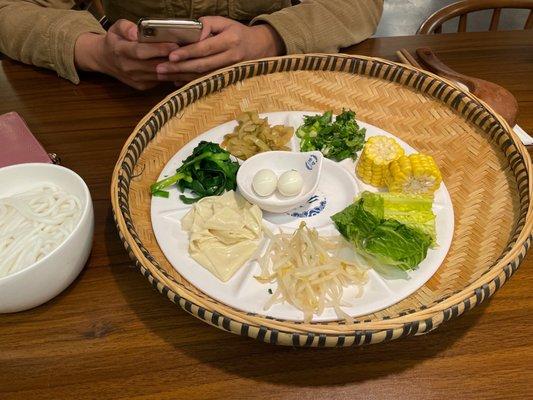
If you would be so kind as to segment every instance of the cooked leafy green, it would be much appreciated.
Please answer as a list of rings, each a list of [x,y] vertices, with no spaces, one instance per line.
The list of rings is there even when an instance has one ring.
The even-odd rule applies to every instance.
[[[231,160],[230,153],[222,149],[219,144],[203,141],[193,150],[193,152],[176,171],[176,174],[166,178],[151,185],[151,193],[153,196],[168,197],[168,192],[163,189],[176,184],[182,193],[187,188],[197,196],[191,197],[187,197],[184,195],[180,195],[180,199],[187,204],[191,204],[199,200],[204,197],[221,195],[224,191],[234,190],[236,187],[236,175],[239,168],[238,162]]]
[[[357,201],[332,217],[340,233],[353,244],[356,251],[373,262],[397,267],[403,270],[415,269],[426,256],[432,241],[432,237],[423,231],[411,227],[394,219],[386,218],[385,202],[382,193],[376,194],[365,191]]]
[[[304,117],[304,124],[297,129],[296,134],[300,139],[300,151],[309,151],[318,150],[322,152],[324,156],[335,161],[341,161],[347,158],[351,158],[355,160],[357,157],[357,152],[363,148],[365,139],[366,129],[359,127],[355,119],[355,112],[349,110],[345,110],[335,118],[333,122],[333,115],[332,111],[328,111],[321,115],[309,116]]]

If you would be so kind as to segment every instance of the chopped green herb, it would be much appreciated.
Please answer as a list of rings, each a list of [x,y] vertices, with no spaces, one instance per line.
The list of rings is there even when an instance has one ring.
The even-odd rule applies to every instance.
[[[365,141],[366,129],[359,127],[355,119],[355,112],[349,110],[345,110],[335,118],[333,122],[333,115],[332,111],[328,111],[321,115],[311,116],[304,117],[304,124],[297,129],[296,134],[300,139],[300,151],[309,151],[318,150],[322,152],[324,156],[335,161],[341,161],[348,158],[357,159],[357,151],[362,149]]]

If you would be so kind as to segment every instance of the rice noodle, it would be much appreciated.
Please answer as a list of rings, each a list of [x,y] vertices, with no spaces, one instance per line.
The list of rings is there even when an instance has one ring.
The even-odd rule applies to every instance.
[[[320,315],[327,307],[333,307],[338,317],[342,319],[352,319],[340,307],[348,304],[342,304],[343,289],[350,285],[355,285],[358,289],[358,297],[362,294],[363,286],[368,280],[366,270],[351,261],[342,259],[339,254],[342,249],[349,246],[340,236],[332,237],[324,237],[319,235],[316,229],[309,229],[303,221],[293,234],[280,233],[275,235],[267,229],[263,228],[266,235],[270,237],[270,243],[266,251],[259,260],[261,275],[255,278],[264,283],[277,283],[277,288],[265,306],[265,311],[275,303],[286,302],[303,311],[305,323],[311,321],[313,314]]]
[[[9,197],[0,198],[0,278],[17,272],[35,263],[54,250],[65,241],[68,236],[73,230],[81,215],[81,206],[78,198],[51,184],[42,184],[32,189]]]

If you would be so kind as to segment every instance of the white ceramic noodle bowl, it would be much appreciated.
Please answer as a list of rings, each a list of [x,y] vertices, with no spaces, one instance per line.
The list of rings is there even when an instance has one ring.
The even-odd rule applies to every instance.
[[[274,213],[284,213],[307,201],[315,192],[319,183],[322,167],[323,156],[321,152],[317,151],[306,152],[272,151],[260,153],[243,162],[237,174],[237,185],[241,194],[250,202],[257,205],[262,209]],[[272,195],[265,197],[258,196],[253,190],[252,183],[255,174],[262,169],[271,169],[279,178],[282,173],[291,170],[295,170],[299,172],[303,180],[303,187],[301,191],[298,195],[291,197],[282,196],[277,189]]]
[[[38,183],[51,183],[78,197],[82,207],[80,219],[73,231],[61,245],[37,262],[26,268],[11,275],[0,278],[0,313],[16,312],[26,310],[42,304],[56,296],[72,283],[79,274],[88,258],[92,245],[94,222],[93,206],[89,190],[82,178],[74,172],[66,168],[52,164],[30,163],[0,168],[0,197],[4,197],[28,190]]]

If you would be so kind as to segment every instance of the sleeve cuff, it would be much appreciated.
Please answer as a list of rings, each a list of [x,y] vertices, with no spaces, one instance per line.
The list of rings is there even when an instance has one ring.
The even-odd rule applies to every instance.
[[[267,23],[274,28],[283,40],[287,54],[299,54],[308,52],[309,44],[309,39],[303,30],[299,28],[302,23],[302,21],[291,13],[287,12],[283,9],[272,14],[263,14],[256,17],[249,23],[252,25],[263,23]]]
[[[59,19],[49,27],[50,44],[52,44],[51,55],[53,67],[57,72],[59,76],[67,79],[76,84],[80,82],[78,74],[76,70],[74,59],[74,52],[75,44],[79,36],[84,33],[88,33],[105,34],[105,31],[94,17],[89,13],[85,11],[68,11],[69,15]]]

